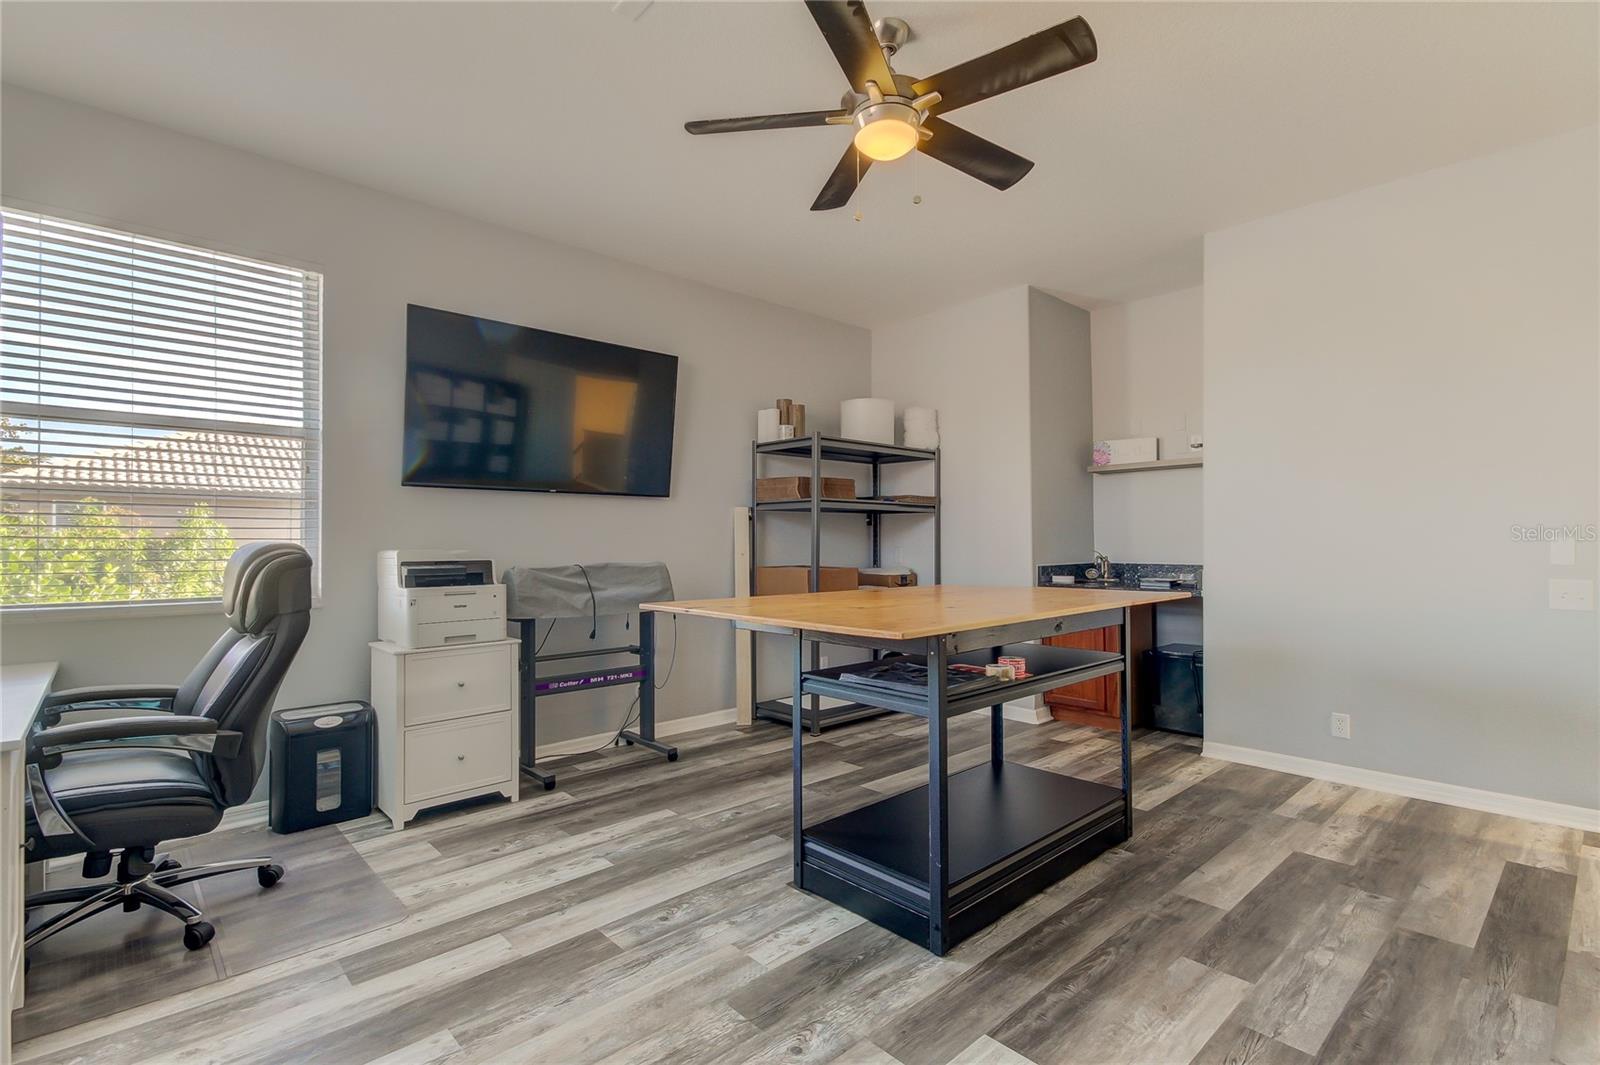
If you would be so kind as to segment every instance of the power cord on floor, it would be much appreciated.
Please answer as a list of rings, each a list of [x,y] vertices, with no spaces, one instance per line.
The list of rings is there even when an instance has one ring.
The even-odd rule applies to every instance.
[[[611,738],[600,746],[590,751],[584,752],[584,756],[600,753],[617,745],[621,740],[622,735],[637,719],[634,713],[639,701],[637,692],[625,712],[623,720]],[[674,668],[678,643],[677,616],[673,614],[673,643],[669,658],[669,663],[661,684],[651,684],[656,691],[663,690],[669,681]]]

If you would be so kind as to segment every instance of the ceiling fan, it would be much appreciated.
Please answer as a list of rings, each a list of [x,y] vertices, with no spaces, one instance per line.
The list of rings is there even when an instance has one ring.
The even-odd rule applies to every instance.
[[[1001,190],[1008,189],[1031,170],[1034,163],[941,118],[945,113],[1093,62],[1098,57],[1094,33],[1080,16],[918,81],[892,71],[889,61],[910,35],[905,21],[888,17],[873,23],[860,0],[806,0],[806,5],[850,83],[839,109],[687,122],[684,127],[691,135],[827,125],[854,125],[853,142],[829,176],[811,209],[827,210],[845,206],[871,162],[896,160],[915,149]]]

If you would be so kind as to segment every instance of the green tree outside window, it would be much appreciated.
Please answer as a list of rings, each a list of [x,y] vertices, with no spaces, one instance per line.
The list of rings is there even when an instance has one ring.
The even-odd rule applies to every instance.
[[[75,502],[70,523],[53,523],[48,515],[8,507],[0,508],[0,605],[51,605],[211,598],[221,595],[223,570],[236,545],[226,527],[214,517],[210,505],[198,502],[185,510],[175,531],[161,535],[139,525],[137,516],[128,510],[90,497]]]

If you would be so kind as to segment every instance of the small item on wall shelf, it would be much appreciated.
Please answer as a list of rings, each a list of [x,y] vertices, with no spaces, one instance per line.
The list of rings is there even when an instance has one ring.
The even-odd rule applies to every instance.
[[[761,409],[757,411],[757,429],[756,436],[757,442],[764,443],[780,439],[779,431],[780,423],[780,412],[777,407]]]
[[[884,502],[919,505],[934,505],[937,501],[936,497],[930,495],[908,494],[896,494],[882,497]]]
[[[841,435],[844,439],[889,444],[894,444],[894,404],[892,400],[879,398],[857,398],[843,401],[841,405]]]
[[[783,440],[789,440],[794,439],[796,434],[795,427],[791,424],[783,424],[778,427],[778,439]]]
[[[907,407],[903,416],[903,445],[907,447],[929,450],[937,449],[939,445],[938,414],[936,409],[919,407]]]
[[[755,483],[755,502],[780,502],[809,500],[811,496],[811,478],[807,476],[790,476],[786,477],[768,477],[758,478]],[[856,485],[854,479],[841,477],[823,477],[822,482],[822,499],[852,500],[856,498]]]
[[[1092,452],[1092,466],[1116,465],[1140,462],[1153,462],[1158,460],[1159,443],[1157,437],[1142,437],[1105,440],[1095,442]]]

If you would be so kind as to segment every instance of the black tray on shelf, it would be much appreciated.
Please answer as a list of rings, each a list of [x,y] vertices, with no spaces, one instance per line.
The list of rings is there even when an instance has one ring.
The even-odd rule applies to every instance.
[[[948,715],[952,716],[1079,681],[1122,671],[1124,661],[1120,652],[1109,652],[1027,643],[1006,645],[1000,649],[1004,656],[1023,658],[1027,664],[1028,676],[1012,681],[974,674],[956,673],[950,676],[964,678],[958,683],[952,682],[947,689]],[[863,668],[860,662],[805,673],[805,691],[919,715],[926,714],[926,656],[907,654],[887,657],[884,662],[906,662],[921,667],[921,683],[871,683],[853,679],[848,675]],[[950,656],[949,664],[983,665],[991,661],[989,650],[979,650]]]
[[[893,692],[912,693],[926,692],[929,672],[924,656],[897,655],[872,661],[847,665],[835,674],[839,680]],[[984,675],[946,668],[947,690],[953,694],[982,688],[992,683],[992,679]]]

